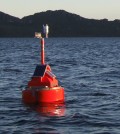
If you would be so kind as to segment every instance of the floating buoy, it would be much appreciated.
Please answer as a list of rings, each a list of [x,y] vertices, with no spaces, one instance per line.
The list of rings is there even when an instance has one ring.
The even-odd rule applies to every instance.
[[[44,103],[64,103],[65,98],[64,95],[64,88],[59,85],[55,75],[52,73],[51,68],[49,65],[45,64],[45,58],[44,47],[45,43],[44,38],[42,38],[40,33],[35,33],[35,37],[40,38],[41,42],[41,64],[37,65],[33,75],[31,79],[28,83],[27,87],[22,91],[22,99],[24,103],[30,104],[37,103],[37,104]]]

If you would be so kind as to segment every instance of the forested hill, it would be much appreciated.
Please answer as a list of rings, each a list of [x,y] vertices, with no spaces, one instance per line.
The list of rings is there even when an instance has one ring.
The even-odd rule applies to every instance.
[[[35,13],[34,15],[30,15],[22,18],[22,19],[0,12],[0,37],[34,37],[34,33],[37,32],[41,32],[43,23],[44,24],[48,24],[50,28],[50,31],[49,36],[52,37],[120,37],[120,20],[109,21],[106,19],[98,20],[92,19],[88,19],[75,14],[70,13],[63,10],[61,10],[51,11],[49,10],[45,12]]]

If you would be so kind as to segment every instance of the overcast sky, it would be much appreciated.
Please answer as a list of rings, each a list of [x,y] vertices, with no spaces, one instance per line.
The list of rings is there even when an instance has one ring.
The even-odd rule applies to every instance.
[[[86,18],[102,19],[106,18],[110,20],[119,19],[120,19],[120,0],[0,0],[0,11],[4,12],[11,15],[21,18],[25,16],[34,14],[35,13],[50,10],[57,10],[62,9],[72,13],[74,13]]]

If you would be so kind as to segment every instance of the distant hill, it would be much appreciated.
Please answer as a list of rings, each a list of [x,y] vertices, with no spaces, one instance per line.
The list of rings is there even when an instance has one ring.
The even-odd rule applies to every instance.
[[[75,14],[70,13],[63,10],[60,10],[52,11],[49,10],[45,12],[35,13],[34,15],[30,15],[22,18],[22,19],[0,12],[0,37],[32,37],[34,36],[34,32],[39,31],[39,33],[42,29],[42,25],[44,24],[48,24],[50,28],[50,32],[49,36],[54,37],[120,37],[120,20],[109,21],[106,19],[98,20],[92,19],[88,19]]]

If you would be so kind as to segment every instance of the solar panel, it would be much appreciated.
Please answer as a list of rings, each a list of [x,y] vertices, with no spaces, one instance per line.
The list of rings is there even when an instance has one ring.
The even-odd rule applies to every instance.
[[[46,69],[46,65],[37,65],[35,71],[33,75],[33,77],[43,77]]]

